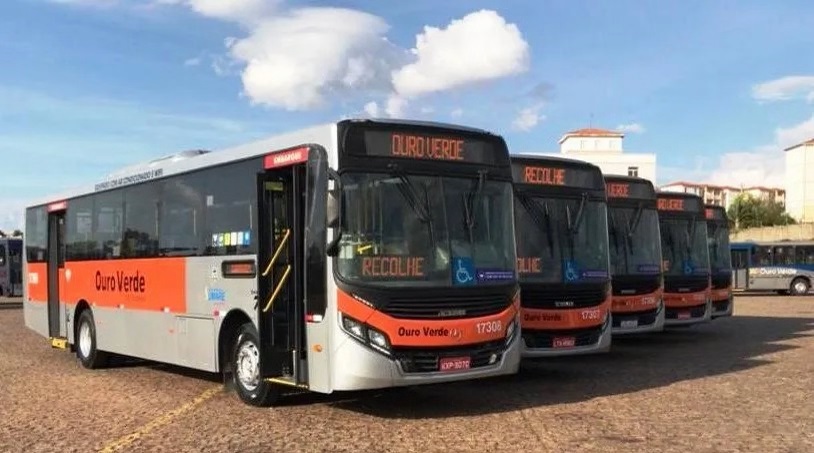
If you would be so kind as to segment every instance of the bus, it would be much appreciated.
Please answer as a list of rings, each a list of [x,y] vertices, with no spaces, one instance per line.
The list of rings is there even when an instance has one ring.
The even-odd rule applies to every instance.
[[[715,205],[705,205],[705,211],[707,220],[709,256],[711,270],[711,300],[712,308],[711,319],[733,316],[734,300],[732,290],[732,269],[729,236],[730,231],[728,215],[723,207]]]
[[[289,133],[217,152],[195,151],[131,167],[87,187],[52,197],[26,209],[27,288],[24,303],[25,325],[49,339],[53,347],[73,350],[84,368],[102,367],[113,353],[222,374],[245,404],[261,406],[274,405],[288,391],[330,392],[416,385],[515,374],[520,366],[519,284],[515,267],[511,168],[507,146],[500,135],[464,126],[426,122],[350,119]]]
[[[602,172],[597,166],[583,161],[535,155],[512,155],[513,176],[515,183],[515,222],[517,246],[517,268],[520,275],[523,349],[522,356],[528,358],[608,352],[611,346],[611,284],[608,245],[607,200]]]
[[[656,191],[650,180],[633,176],[605,175],[606,192],[608,199],[608,219],[613,299],[612,304],[612,335],[663,331],[665,315],[663,297],[663,279],[659,221]]]
[[[711,319],[711,304],[710,300],[711,282],[706,218],[703,200],[695,194],[661,191],[657,193],[664,278],[665,326],[686,326],[706,322]]]
[[[16,237],[2,237],[0,240],[0,297],[19,297],[23,295],[22,278],[23,258],[22,260],[23,239]]]
[[[731,251],[733,286],[737,291],[775,291],[781,294],[790,294],[796,296],[802,296],[809,293],[814,283],[814,241],[749,241],[732,243],[730,247]]]

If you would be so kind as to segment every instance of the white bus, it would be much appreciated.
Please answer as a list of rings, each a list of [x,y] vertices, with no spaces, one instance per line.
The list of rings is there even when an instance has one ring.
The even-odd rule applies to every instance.
[[[130,168],[93,185],[47,199],[26,209],[25,325],[48,338],[54,347],[70,347],[87,369],[102,366],[110,354],[120,354],[225,374],[246,404],[272,405],[288,385],[321,393],[434,383],[517,373],[519,365],[519,290],[515,266],[511,171],[508,150],[502,137],[481,130],[446,124],[398,121],[344,120],[221,151],[186,153]]]

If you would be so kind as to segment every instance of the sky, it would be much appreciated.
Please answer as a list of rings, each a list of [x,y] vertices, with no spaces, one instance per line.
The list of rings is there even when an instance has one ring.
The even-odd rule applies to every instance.
[[[216,150],[303,127],[353,116],[415,118],[466,124],[503,134],[513,153],[557,153],[557,142],[564,132],[589,126],[625,131],[625,151],[657,154],[657,185],[679,180],[739,185],[783,185],[783,148],[814,137],[814,32],[814,3],[804,0],[773,2],[754,0],[613,1],[413,0],[406,2],[362,0],[2,0],[0,14],[0,231],[22,227],[23,206],[64,189],[96,182],[118,168],[188,149]]]

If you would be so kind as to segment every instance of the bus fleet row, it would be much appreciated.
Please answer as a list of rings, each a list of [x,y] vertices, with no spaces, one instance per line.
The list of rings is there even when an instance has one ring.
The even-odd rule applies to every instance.
[[[517,373],[521,359],[608,351],[613,335],[660,331],[669,326],[689,326],[733,313],[726,213],[689,194],[658,192],[646,179],[602,174],[600,167],[581,161],[532,155],[512,155],[501,135],[463,126],[410,121],[344,120],[216,152],[177,155],[128,168],[91,185],[45,199],[25,210],[25,325],[49,339],[54,347],[71,348],[86,368],[102,367],[113,354],[127,355],[220,373],[233,382],[244,403],[270,405],[290,386],[322,393],[456,381]]]

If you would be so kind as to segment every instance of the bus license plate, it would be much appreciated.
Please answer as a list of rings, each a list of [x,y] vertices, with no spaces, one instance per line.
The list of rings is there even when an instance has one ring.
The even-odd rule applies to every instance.
[[[555,337],[553,340],[553,348],[558,348],[575,347],[575,337]]]
[[[471,361],[471,357],[445,357],[440,359],[439,366],[440,371],[444,372],[453,371],[465,370],[470,368]]]
[[[691,317],[691,313],[688,311],[683,311],[678,313],[678,319],[690,319]]]
[[[624,328],[634,328],[638,327],[638,320],[634,319],[632,320],[622,320],[621,323],[621,327]]]

